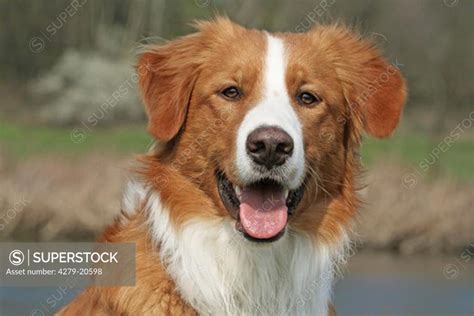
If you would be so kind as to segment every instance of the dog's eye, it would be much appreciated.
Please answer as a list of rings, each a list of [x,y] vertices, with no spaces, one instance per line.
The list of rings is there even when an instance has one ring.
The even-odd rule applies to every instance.
[[[308,92],[301,92],[297,97],[298,102],[304,106],[314,106],[321,102],[322,101],[320,97],[316,95],[314,95]]]
[[[230,86],[221,91],[221,93],[220,94],[227,99],[231,100],[235,100],[239,98],[240,98],[241,94],[240,90],[236,87],[234,86]]]

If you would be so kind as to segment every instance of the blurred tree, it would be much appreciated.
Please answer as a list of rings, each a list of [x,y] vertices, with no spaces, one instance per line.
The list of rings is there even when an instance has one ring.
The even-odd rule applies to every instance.
[[[137,47],[142,42],[173,38],[191,31],[190,22],[195,19],[209,18],[217,14],[224,14],[247,26],[282,31],[296,31],[298,25],[339,20],[356,27],[373,38],[384,47],[391,61],[404,64],[402,70],[407,78],[410,91],[410,104],[407,110],[433,116],[435,129],[443,129],[446,116],[458,112],[467,113],[463,109],[472,107],[473,94],[474,42],[474,22],[471,16],[474,11],[474,1],[444,0],[397,0],[376,1],[372,0],[346,1],[324,0],[238,0],[34,0],[0,0],[0,82],[24,82],[49,70],[68,49],[96,52],[110,58],[122,58],[132,61]],[[42,49],[36,51],[39,43],[43,43]]]

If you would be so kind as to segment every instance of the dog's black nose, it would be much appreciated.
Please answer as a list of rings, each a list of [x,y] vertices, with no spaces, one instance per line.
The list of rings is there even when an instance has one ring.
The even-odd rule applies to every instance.
[[[254,162],[258,164],[263,165],[270,169],[274,166],[282,165],[292,154],[294,145],[293,140],[285,131],[278,127],[260,127],[249,134],[246,143],[247,152]]]

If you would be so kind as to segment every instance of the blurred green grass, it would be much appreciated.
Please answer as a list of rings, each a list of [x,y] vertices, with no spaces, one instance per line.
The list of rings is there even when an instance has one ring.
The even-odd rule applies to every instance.
[[[93,152],[140,153],[146,151],[151,142],[151,138],[147,134],[144,126],[131,126],[115,127],[106,129],[100,128],[83,129],[80,131],[75,128],[35,126],[27,126],[23,124],[10,123],[0,120],[0,148],[3,152],[7,152],[9,156],[19,159],[29,158],[34,155],[51,153],[56,154],[61,154],[69,157],[79,156]]]
[[[97,128],[86,131],[83,138],[77,137],[77,130],[73,128],[30,126],[23,124],[12,123],[0,120],[0,148],[3,152],[16,159],[23,159],[42,154],[58,154],[68,157],[80,157],[91,152],[124,153],[144,153],[152,142],[143,125],[137,126],[116,127],[107,129]],[[428,162],[436,161],[429,169],[427,175],[448,175],[459,179],[472,180],[474,176],[474,140],[470,138],[462,138],[457,141],[446,151],[439,154],[437,158],[433,156],[432,151],[442,140],[444,136],[436,137],[430,137],[417,133],[399,133],[389,139],[381,140],[366,138],[363,143],[362,150],[363,163],[367,166],[387,162],[399,162],[408,168],[415,168],[421,171],[418,165],[424,158]]]
[[[431,137],[418,133],[399,133],[388,139],[381,140],[365,137],[361,151],[364,163],[369,166],[378,163],[398,161],[408,168],[413,168],[424,174],[421,166],[430,166],[425,175],[428,176],[452,176],[459,179],[466,180],[472,180],[474,176],[474,139],[466,137],[459,139],[449,147],[445,145],[440,145],[446,135],[432,136]],[[435,149],[437,146],[440,149],[437,154]]]

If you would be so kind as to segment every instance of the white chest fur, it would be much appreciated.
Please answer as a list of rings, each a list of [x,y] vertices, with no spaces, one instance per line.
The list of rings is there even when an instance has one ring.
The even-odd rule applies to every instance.
[[[337,249],[316,243],[308,237],[290,230],[278,241],[268,244],[255,244],[245,239],[235,231],[230,221],[221,219],[196,219],[177,230],[170,222],[168,209],[162,204],[158,193],[154,192],[150,196],[145,206],[149,216],[150,225],[154,241],[160,245],[160,256],[169,273],[174,280],[183,298],[188,302],[202,315],[326,315],[336,266],[342,256],[345,240]],[[131,212],[138,207],[145,196],[146,189],[134,183],[129,186],[124,198],[124,209]]]

